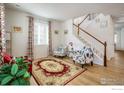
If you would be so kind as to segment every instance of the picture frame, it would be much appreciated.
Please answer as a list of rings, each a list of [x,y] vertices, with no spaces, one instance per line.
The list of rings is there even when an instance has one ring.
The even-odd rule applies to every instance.
[[[54,33],[57,34],[60,32],[57,30],[55,30]]]
[[[64,30],[64,34],[68,34],[68,30]]]
[[[13,32],[21,32],[22,30],[22,28],[18,26],[13,26]]]

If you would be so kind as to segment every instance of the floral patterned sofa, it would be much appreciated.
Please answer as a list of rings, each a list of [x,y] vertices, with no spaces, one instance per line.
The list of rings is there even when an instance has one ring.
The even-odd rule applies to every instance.
[[[82,64],[82,68],[83,66],[83,65],[87,63],[91,63],[92,66],[93,64],[93,62],[94,56],[91,48],[84,46],[81,50],[75,51],[73,54],[73,59],[74,63],[77,63]]]

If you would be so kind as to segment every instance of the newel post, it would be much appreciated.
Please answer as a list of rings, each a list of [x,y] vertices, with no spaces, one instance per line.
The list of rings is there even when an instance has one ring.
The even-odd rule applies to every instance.
[[[107,51],[106,53],[107,46],[107,43],[105,41],[104,46],[104,66],[107,67],[107,53],[106,55]]]

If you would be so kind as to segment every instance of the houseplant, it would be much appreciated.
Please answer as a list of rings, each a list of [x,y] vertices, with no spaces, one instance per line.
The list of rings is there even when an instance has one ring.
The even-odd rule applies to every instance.
[[[0,84],[3,85],[27,85],[31,84],[29,83],[30,73],[28,72],[29,66],[29,64],[32,64],[29,62],[24,62],[26,61],[22,58],[17,58],[14,60],[12,60],[8,63],[3,64],[0,68]]]

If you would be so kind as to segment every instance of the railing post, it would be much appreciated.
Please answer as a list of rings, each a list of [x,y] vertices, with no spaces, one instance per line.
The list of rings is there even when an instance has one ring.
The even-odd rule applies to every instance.
[[[79,26],[80,24],[78,24],[78,36],[79,34],[79,29],[80,31]]]
[[[106,68],[107,64],[107,56],[106,51],[107,47],[106,49],[107,45],[107,43],[105,41],[104,46],[104,65]]]

